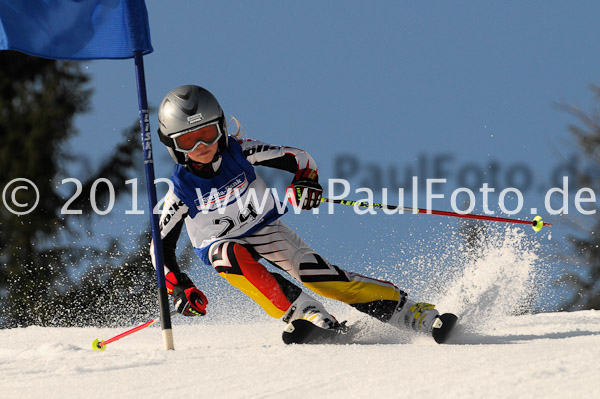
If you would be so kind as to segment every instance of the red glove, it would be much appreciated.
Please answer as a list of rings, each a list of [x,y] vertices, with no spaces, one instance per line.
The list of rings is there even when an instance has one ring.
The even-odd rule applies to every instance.
[[[202,316],[206,314],[206,306],[208,303],[206,296],[198,289],[185,273],[179,273],[169,272],[165,277],[166,288],[168,293],[173,296],[174,306],[177,312],[185,316],[194,316],[198,315]]]
[[[290,203],[295,206],[300,206],[302,210],[307,210],[318,207],[321,201],[323,190],[321,186],[318,182],[318,172],[307,168],[296,171],[295,177],[290,186],[288,186],[287,190],[292,190],[293,195],[289,197]]]

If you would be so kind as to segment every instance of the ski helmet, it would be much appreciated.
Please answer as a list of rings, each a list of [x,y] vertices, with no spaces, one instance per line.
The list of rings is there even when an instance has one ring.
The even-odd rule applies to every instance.
[[[178,146],[174,139],[184,133],[191,132],[209,125],[216,125],[221,135],[218,139],[219,151],[227,147],[227,134],[226,123],[223,110],[214,96],[207,89],[194,85],[183,85],[169,92],[162,101],[158,110],[158,134],[162,143],[166,145],[171,156],[176,163],[185,163],[185,151]]]

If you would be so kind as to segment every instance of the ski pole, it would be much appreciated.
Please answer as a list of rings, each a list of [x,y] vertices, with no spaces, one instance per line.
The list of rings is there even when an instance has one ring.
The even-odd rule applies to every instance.
[[[537,232],[541,230],[543,226],[552,226],[552,224],[543,222],[541,216],[536,216],[532,221],[522,220],[474,214],[461,214],[453,212],[433,210],[409,207],[403,207],[392,205],[388,205],[366,202],[360,202],[349,200],[334,200],[323,197],[320,201],[330,203],[371,208],[394,210],[405,212],[410,212],[415,214],[420,213],[430,214],[454,217],[491,221],[508,223],[523,224],[527,224],[532,226],[533,230]]]
[[[151,320],[131,329],[120,334],[105,341],[97,338],[93,341],[92,346],[93,350],[97,350],[101,351],[105,350],[107,345],[118,340],[152,325],[161,318],[159,317]],[[170,314],[171,317],[177,314],[177,311],[172,311]]]

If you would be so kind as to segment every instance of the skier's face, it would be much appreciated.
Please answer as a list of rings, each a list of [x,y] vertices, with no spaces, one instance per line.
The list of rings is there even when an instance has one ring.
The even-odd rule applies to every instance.
[[[191,152],[186,153],[192,161],[201,163],[205,164],[210,163],[213,159],[217,151],[218,147],[218,142],[208,146],[203,144],[198,145],[196,149]]]

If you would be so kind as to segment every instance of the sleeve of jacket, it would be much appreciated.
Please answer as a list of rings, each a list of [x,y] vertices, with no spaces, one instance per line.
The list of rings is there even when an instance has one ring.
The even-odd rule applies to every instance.
[[[313,158],[304,150],[292,147],[271,145],[257,140],[249,139],[239,141],[244,155],[249,162],[254,165],[271,167],[284,170],[295,173],[299,170],[308,168],[317,171],[317,165]]]
[[[172,192],[168,192],[164,199],[163,209],[159,221],[159,225],[161,233],[165,270],[165,274],[170,271],[177,272],[181,272],[177,261],[176,252],[178,239],[181,233],[185,218],[188,214],[189,208]],[[156,269],[156,264],[153,243],[151,244],[151,251],[152,263]]]

